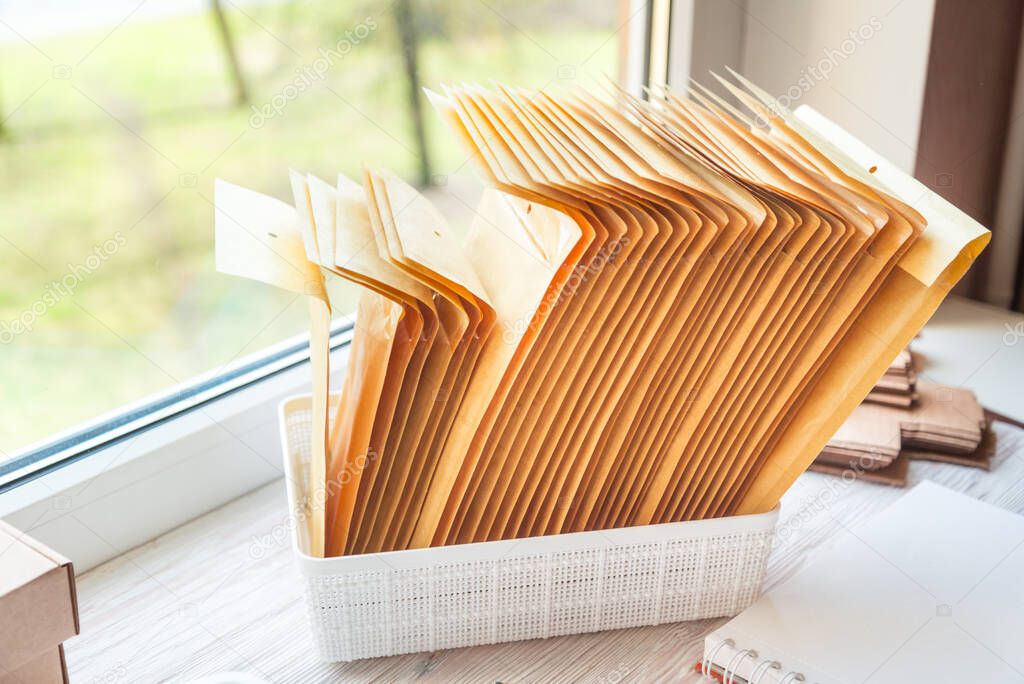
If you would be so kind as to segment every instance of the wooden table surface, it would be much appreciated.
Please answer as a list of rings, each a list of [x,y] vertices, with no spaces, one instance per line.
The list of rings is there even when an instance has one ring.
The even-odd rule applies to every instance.
[[[717,619],[402,656],[342,664],[320,664],[314,656],[306,620],[301,581],[291,555],[283,480],[262,488],[88,572],[77,579],[82,633],[65,644],[72,682],[131,682],[186,681],[223,671],[244,671],[270,682],[384,681],[535,682],[559,681],[620,682],[649,681],[696,682],[701,678],[689,671],[701,654],[703,636],[725,620]],[[838,525],[849,526],[870,516],[900,496],[904,490],[810,473],[802,476],[783,500],[777,538],[767,569],[766,589],[788,577],[829,541]],[[1024,430],[997,422],[997,454],[991,471],[915,461],[911,466],[911,484],[928,479],[1008,509],[1024,514]]]

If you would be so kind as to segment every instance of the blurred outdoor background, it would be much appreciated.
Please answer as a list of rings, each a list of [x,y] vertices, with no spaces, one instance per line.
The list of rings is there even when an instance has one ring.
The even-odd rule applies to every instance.
[[[620,49],[618,4],[537,0],[403,0],[383,2],[257,2],[202,0],[102,0],[82,4],[9,0],[0,7],[0,367],[4,400],[0,418],[0,462],[30,443],[235,361],[306,329],[306,306],[302,298],[215,272],[213,260],[213,183],[218,177],[291,202],[288,168],[313,173],[332,183],[339,171],[358,179],[362,163],[389,168],[426,189],[457,226],[467,223],[477,199],[472,165],[426,101],[410,97],[416,85],[434,88],[445,82],[496,80],[533,88],[586,85],[618,74]],[[337,312],[354,310],[355,291],[342,288],[335,294]]]

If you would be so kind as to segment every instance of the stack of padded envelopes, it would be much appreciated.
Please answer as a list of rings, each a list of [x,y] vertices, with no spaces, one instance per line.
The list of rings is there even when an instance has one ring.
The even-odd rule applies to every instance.
[[[742,111],[702,90],[644,101],[619,93],[606,100],[584,93],[556,94],[505,88],[452,87],[429,97],[488,183],[466,241],[459,243],[426,198],[391,173],[370,167],[359,182],[342,176],[334,184],[293,172],[294,206],[221,182],[217,192],[218,265],[220,270],[263,280],[310,296],[314,386],[310,516],[326,556],[462,543],[769,511],[875,384],[988,241],[987,231],[809,109],[795,116],[739,76],[729,87]],[[326,334],[331,308],[323,281],[336,276],[365,285],[342,386],[327,388]]]

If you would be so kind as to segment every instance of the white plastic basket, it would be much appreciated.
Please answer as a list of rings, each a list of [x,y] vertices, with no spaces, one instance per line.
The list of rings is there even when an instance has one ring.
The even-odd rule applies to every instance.
[[[299,568],[306,581],[307,606],[317,651],[324,661],[340,661],[733,615],[750,605],[759,593],[779,509],[763,514],[343,557],[317,558],[310,556],[306,487],[310,448],[310,396],[288,398],[279,406],[289,504],[293,520],[293,542]]]

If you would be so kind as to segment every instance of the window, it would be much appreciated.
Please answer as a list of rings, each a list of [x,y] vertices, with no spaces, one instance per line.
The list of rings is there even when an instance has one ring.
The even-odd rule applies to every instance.
[[[214,272],[212,255],[213,179],[221,177],[284,199],[289,198],[288,166],[331,180],[339,170],[357,178],[363,162],[389,168],[424,187],[456,225],[467,225],[480,192],[469,161],[422,97],[415,105],[417,86],[437,88],[443,81],[500,81],[531,87],[590,84],[607,76],[619,79],[627,21],[644,7],[626,2],[405,0],[344,3],[156,0],[71,7],[23,1],[0,8],[0,242],[0,376],[5,380],[0,425],[0,479],[39,466],[161,420],[297,362],[307,311],[301,298]],[[344,283],[333,284],[336,311],[353,311],[356,291]],[[346,317],[337,317],[340,336]]]
[[[80,8],[18,0],[0,6],[0,215],[0,373],[5,381],[0,410],[0,517],[75,560],[79,573],[281,476],[276,409],[281,398],[310,389],[305,302],[265,286],[217,274],[213,264],[213,181],[217,176],[287,200],[289,166],[332,180],[338,170],[357,178],[364,162],[393,169],[424,189],[458,229],[468,227],[481,189],[469,160],[423,99],[412,105],[419,86],[439,88],[443,82],[498,80],[523,87],[608,86],[608,77],[636,91],[649,66],[650,2],[633,0],[594,4],[575,0],[399,0],[328,3],[248,0],[113,0]],[[342,380],[356,291],[339,281],[331,285],[336,313],[331,359],[334,387]]]

